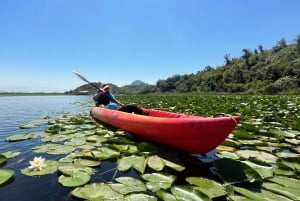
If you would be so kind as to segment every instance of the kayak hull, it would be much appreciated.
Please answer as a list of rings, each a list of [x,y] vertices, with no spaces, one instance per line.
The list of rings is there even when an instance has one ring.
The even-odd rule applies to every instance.
[[[240,120],[239,116],[206,117],[182,114],[152,109],[142,109],[146,115],[142,115],[112,110],[102,107],[91,107],[91,116],[97,120],[144,138],[151,141],[171,146],[190,153],[201,154],[206,153],[214,149],[223,142],[237,125]]]

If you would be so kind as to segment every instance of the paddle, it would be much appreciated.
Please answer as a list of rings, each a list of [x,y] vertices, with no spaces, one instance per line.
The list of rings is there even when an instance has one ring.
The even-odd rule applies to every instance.
[[[142,114],[146,115],[142,112],[144,111],[136,105],[134,104],[128,104],[130,105],[125,105],[120,108],[119,110],[125,112],[131,113],[133,112],[137,114]],[[103,89],[101,89],[89,81],[78,72],[74,70],[73,69],[73,73],[78,77],[89,84],[95,88],[99,90],[102,90],[103,92]]]
[[[97,89],[100,90],[100,88],[89,81],[78,72],[74,70],[73,69],[73,73],[78,77],[92,86]]]

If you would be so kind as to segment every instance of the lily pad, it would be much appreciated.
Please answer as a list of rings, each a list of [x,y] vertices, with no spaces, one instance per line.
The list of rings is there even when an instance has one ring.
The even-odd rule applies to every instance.
[[[239,187],[234,186],[233,188],[235,192],[239,193],[239,194],[243,195],[248,198],[249,198],[248,200],[261,200],[261,201],[266,200],[274,200],[287,201],[291,201],[291,200],[285,197],[272,192],[267,190],[254,188],[255,189],[247,189]],[[245,197],[245,199],[240,199],[243,200],[247,200]],[[235,200],[237,199],[232,199]]]
[[[99,161],[92,160],[82,159],[75,159],[74,162],[75,165],[79,166],[83,166],[94,167],[99,166],[101,162]]]
[[[270,178],[274,176],[275,167],[274,169],[274,167],[270,165],[268,166],[264,165],[260,165],[249,161],[243,161],[243,163],[244,163],[256,170],[261,177],[264,178]]]
[[[148,189],[154,192],[158,191],[160,189],[169,189],[172,185],[176,179],[176,176],[164,173],[153,173],[151,174],[147,174],[141,175],[142,178],[147,181],[146,185]]]
[[[57,144],[55,143],[48,143],[50,144],[45,144],[38,146],[32,148],[34,153],[46,153],[56,155],[63,154],[67,154],[71,152],[76,149],[73,146]]]
[[[163,160],[159,156],[155,155],[148,157],[147,161],[147,165],[152,169],[157,171],[161,171],[164,168],[165,164]]]
[[[71,163],[67,164],[60,164],[58,167],[58,171],[65,175],[69,176],[72,175],[73,172],[78,171],[86,172],[87,174],[91,175],[95,173],[95,170],[93,168],[89,167],[81,166],[77,166]]]
[[[0,157],[0,165],[1,165],[7,162],[7,157],[6,156],[1,154]]]
[[[124,199],[123,195],[113,190],[112,189],[108,184],[102,183],[93,183],[91,184],[86,184],[85,186],[76,188],[71,192],[74,197],[75,195],[75,197],[87,200],[110,200],[123,201]]]
[[[284,196],[289,198],[293,200],[300,200],[300,192],[299,188],[293,188],[284,186],[274,183],[268,182],[264,182],[262,185],[262,187],[273,192]]]
[[[296,179],[288,177],[276,176],[276,177],[268,179],[268,180],[281,185],[284,186],[291,188],[299,189],[300,191],[300,180],[298,179]]]
[[[13,177],[15,172],[13,171],[15,170],[4,169],[0,169],[0,185],[5,183],[6,182],[11,178]]]
[[[226,183],[230,184],[246,182],[250,182],[261,181],[262,179],[261,177],[256,170],[247,165],[246,164],[239,161],[234,160],[226,158],[223,158],[216,160],[213,162],[217,170],[217,175]]]
[[[253,150],[238,150],[237,152],[236,150],[236,154],[241,157],[245,159],[249,159],[253,158],[260,161],[267,163],[270,163],[275,164],[278,159],[279,158],[271,154],[265,152]]]
[[[110,184],[111,188],[115,191],[119,193],[124,195],[135,192],[142,192],[146,191],[146,187],[144,183],[141,181],[137,179],[129,177],[120,177],[115,180],[119,182],[119,183]]]
[[[91,178],[91,177],[88,173],[81,171],[74,171],[71,176],[67,176],[63,175],[59,176],[58,180],[63,186],[70,187],[76,187],[81,186],[87,183]]]
[[[175,195],[172,194],[165,190],[160,189],[157,193],[157,196],[163,200],[166,201],[178,201],[175,196]]]
[[[37,122],[31,122],[29,123],[23,124],[18,127],[21,129],[26,129],[39,127],[41,123]]]
[[[5,138],[5,141],[10,142],[22,141],[33,138],[34,136],[34,134],[14,134],[16,135],[12,135],[10,136]]]
[[[96,158],[100,160],[110,159],[111,158],[115,158],[119,156],[120,154],[121,153],[113,149],[107,147],[103,147],[99,150],[96,150],[92,151],[92,155]]]
[[[31,170],[27,167],[21,170],[21,173],[28,176],[33,176],[42,175],[51,174],[57,171],[57,166],[58,162],[53,160],[45,160],[45,163],[46,165],[42,170],[38,171]]]
[[[268,130],[268,134],[275,137],[279,139],[283,139],[286,135],[285,131],[275,128],[271,128]]]
[[[172,169],[177,171],[180,172],[186,169],[185,168],[183,165],[182,165],[178,163],[173,162],[164,158],[162,158],[163,162],[164,162],[165,166],[167,166]]]
[[[133,168],[141,173],[143,173],[146,167],[146,160],[144,156],[140,156],[133,155],[126,157],[125,156],[119,159],[118,158],[117,165],[117,169],[120,171],[126,171],[130,169],[131,168]]]
[[[21,152],[16,152],[8,151],[0,154],[4,155],[7,159],[8,157],[8,159],[13,158],[19,155]],[[0,163],[1,165],[1,161]]]
[[[202,201],[211,201],[211,200],[208,196],[204,194],[200,191],[190,186],[173,186],[171,189],[172,194],[176,197],[177,200],[185,200]]]
[[[190,184],[197,186],[197,189],[211,198],[215,198],[219,197],[224,196],[227,194],[225,187],[221,184],[213,180],[201,177],[189,177],[185,179]]]
[[[84,145],[86,142],[86,138],[84,137],[76,137],[78,138],[73,138],[69,141],[64,143],[66,145],[73,146],[77,146]]]
[[[141,193],[134,193],[136,194],[131,194],[127,195],[124,197],[124,201],[157,201],[157,197],[152,196],[147,194]]]

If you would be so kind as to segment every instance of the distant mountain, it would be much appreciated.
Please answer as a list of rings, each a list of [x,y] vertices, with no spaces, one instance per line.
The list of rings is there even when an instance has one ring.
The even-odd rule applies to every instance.
[[[146,83],[140,80],[137,80],[133,81],[130,85],[134,86],[138,86],[146,84]]]

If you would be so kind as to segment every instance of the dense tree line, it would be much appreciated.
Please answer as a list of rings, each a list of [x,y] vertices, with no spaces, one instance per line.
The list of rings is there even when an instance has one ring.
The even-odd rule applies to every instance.
[[[209,93],[213,92],[226,93],[268,94],[291,93],[300,94],[300,35],[298,35],[294,42],[288,45],[284,38],[280,40],[269,50],[264,49],[262,45],[259,45],[252,51],[246,48],[241,50],[242,54],[241,58],[230,58],[230,54],[225,54],[224,59],[224,65],[216,67],[206,66],[204,69],[193,74],[183,75],[174,75],[164,80],[158,80],[155,85],[150,85],[143,83],[138,86],[129,85],[121,87],[114,86],[114,93],[139,93],[143,94],[150,93],[158,93],[173,92],[184,93],[188,92]],[[74,91],[83,90],[89,90],[90,86],[85,85],[78,88]]]

